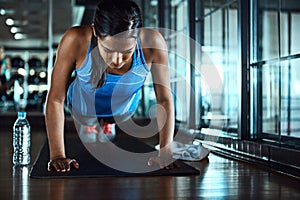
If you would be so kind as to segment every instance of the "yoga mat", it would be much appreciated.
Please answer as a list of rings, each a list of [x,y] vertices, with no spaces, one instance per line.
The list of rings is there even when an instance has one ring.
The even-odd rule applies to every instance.
[[[80,168],[78,169],[72,169],[68,172],[58,172],[54,171],[48,172],[47,169],[47,164],[49,160],[49,151],[48,142],[46,141],[39,154],[31,170],[30,175],[31,178],[80,178],[87,177],[128,176],[179,176],[196,175],[200,173],[198,170],[188,165],[181,161],[177,160],[176,163],[181,167],[172,169],[161,169],[153,171],[142,173],[132,173],[120,171],[107,166],[99,161],[93,156],[89,152],[81,142],[79,138],[67,138],[65,147],[68,157],[74,158],[79,162]],[[125,150],[138,153],[142,153],[151,152],[155,150],[148,145],[137,139],[132,137],[125,137],[117,138],[113,143],[119,147]]]

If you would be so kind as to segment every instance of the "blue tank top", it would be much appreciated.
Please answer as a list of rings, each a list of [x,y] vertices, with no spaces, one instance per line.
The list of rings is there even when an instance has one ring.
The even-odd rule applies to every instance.
[[[84,62],[80,68],[76,69],[76,77],[68,89],[68,100],[71,105],[72,112],[85,116],[109,117],[132,114],[137,109],[141,94],[141,89],[150,70],[149,69],[146,63],[139,39],[137,39],[137,44],[132,59],[132,64],[129,71],[122,75],[106,74],[103,85],[96,89],[92,88],[95,87],[90,82],[92,62],[91,51],[92,41],[89,45],[88,51]]]

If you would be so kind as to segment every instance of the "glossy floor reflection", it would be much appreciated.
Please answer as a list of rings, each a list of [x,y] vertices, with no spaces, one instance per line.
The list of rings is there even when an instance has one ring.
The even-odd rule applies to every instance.
[[[0,170],[0,183],[1,199],[49,199],[53,200],[72,199],[156,199],[260,199],[300,199],[300,181],[287,176],[269,172],[255,166],[221,157],[211,153],[209,159],[199,162],[192,162],[191,165],[197,168],[202,172],[197,176],[173,177],[116,177],[94,178],[56,179],[32,179],[28,177],[29,168],[16,168],[12,166],[11,156],[12,152],[11,130],[1,131],[0,138],[0,157],[1,161]],[[31,149],[32,161],[36,158],[41,147],[45,141],[46,135],[44,131],[34,131],[32,134],[32,145]]]

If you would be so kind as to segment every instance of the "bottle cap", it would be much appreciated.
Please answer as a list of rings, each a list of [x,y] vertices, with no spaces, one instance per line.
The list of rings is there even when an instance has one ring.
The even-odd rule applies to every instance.
[[[25,118],[26,116],[26,112],[18,112],[18,118]]]

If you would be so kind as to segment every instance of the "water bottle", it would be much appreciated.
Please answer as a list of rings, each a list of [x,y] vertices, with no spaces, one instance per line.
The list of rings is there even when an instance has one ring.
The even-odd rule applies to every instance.
[[[13,164],[19,166],[29,165],[30,163],[30,126],[26,118],[26,112],[18,112],[18,117],[14,124],[13,129]]]

